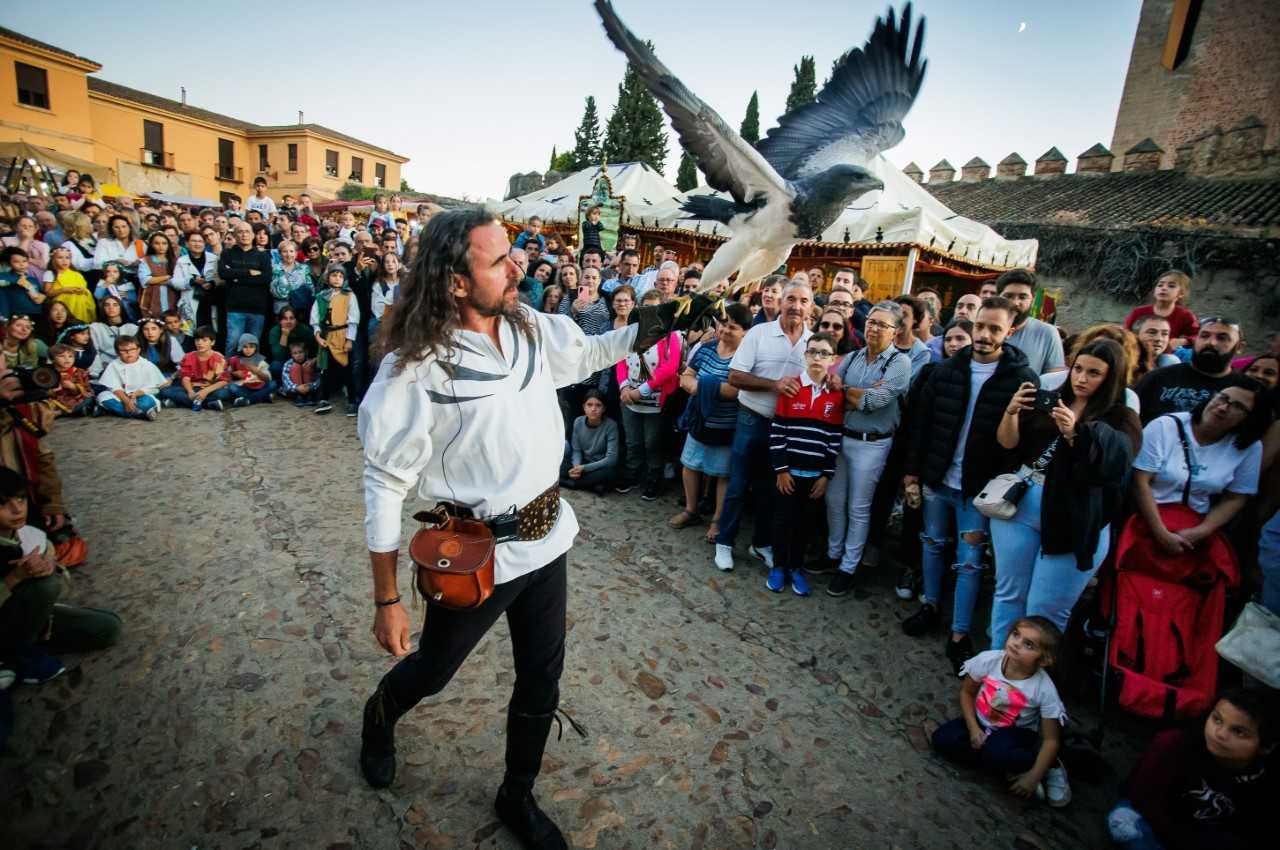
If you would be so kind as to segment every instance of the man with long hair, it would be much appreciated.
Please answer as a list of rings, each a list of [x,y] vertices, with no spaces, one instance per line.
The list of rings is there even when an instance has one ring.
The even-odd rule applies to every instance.
[[[507,716],[506,773],[494,804],[500,818],[528,848],[565,848],[559,828],[539,808],[531,793],[557,706],[565,643],[566,555],[579,528],[572,509],[557,493],[564,431],[555,391],[646,348],[698,316],[696,310],[678,324],[674,306],[639,309],[634,325],[589,337],[567,316],[539,313],[517,299],[522,272],[510,256],[511,246],[503,226],[483,211],[444,212],[432,218],[422,234],[414,267],[381,338],[386,355],[358,413],[365,458],[366,533],[374,577],[375,638],[389,653],[404,657],[383,679],[365,707],[360,762],[365,777],[374,788],[390,786],[395,776],[394,723],[418,702],[441,691],[500,614],[507,614],[516,676]],[[458,612],[429,601],[418,650],[411,653],[409,619],[400,603],[396,573],[403,502],[416,483],[424,501],[445,503],[447,511],[488,521],[514,512],[518,522],[493,523],[497,538],[493,594],[477,608]]]

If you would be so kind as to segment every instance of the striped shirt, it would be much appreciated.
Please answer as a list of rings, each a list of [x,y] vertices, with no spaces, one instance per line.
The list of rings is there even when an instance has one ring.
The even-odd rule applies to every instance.
[[[846,407],[844,415],[844,427],[853,431],[877,434],[892,434],[900,424],[900,399],[907,393],[912,376],[913,366],[909,357],[891,344],[870,362],[865,348],[847,356],[836,372],[846,388],[866,388],[858,407]]]
[[[843,397],[841,393],[813,383],[806,372],[800,375],[801,388],[797,394],[789,398],[780,392],[770,430],[770,459],[775,472],[789,471],[801,477],[833,476],[842,438]]]
[[[710,376],[714,377],[723,383],[728,383],[730,359],[721,358],[717,352],[717,345],[713,339],[695,352],[688,365],[695,373],[699,379]],[[736,399],[721,398],[716,403],[710,416],[703,417],[707,428],[719,430],[731,430],[736,427],[738,404]]]

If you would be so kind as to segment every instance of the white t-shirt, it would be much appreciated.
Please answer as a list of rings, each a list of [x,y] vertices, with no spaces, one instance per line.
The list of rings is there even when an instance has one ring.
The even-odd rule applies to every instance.
[[[1151,488],[1156,504],[1180,503],[1188,475],[1185,455],[1176,425],[1170,417],[1176,416],[1181,420],[1188,440],[1194,470],[1189,499],[1189,507],[1202,514],[1209,512],[1211,499],[1225,491],[1238,494],[1251,495],[1257,493],[1262,454],[1261,441],[1256,442],[1243,451],[1235,447],[1233,434],[1226,436],[1214,443],[1203,446],[1197,442],[1192,429],[1191,413],[1180,412],[1156,417],[1144,427],[1142,447],[1134,464],[1134,468],[1152,473]]]
[[[1064,370],[1040,375],[1040,389],[1049,390],[1056,390],[1062,388],[1070,374],[1070,370]],[[1135,391],[1126,387],[1124,391],[1126,406],[1136,413],[1140,413],[1140,399]]]
[[[276,213],[277,209],[273,199],[268,196],[259,198],[255,195],[251,195],[245,203],[245,211],[257,210],[265,216],[269,216]]]
[[[806,324],[794,345],[783,331],[778,319],[752,327],[746,334],[730,362],[730,369],[748,373],[756,377],[769,380],[777,380],[786,376],[799,376],[804,370],[804,351],[812,332]],[[741,390],[738,397],[739,403],[753,412],[768,419],[773,419],[777,402],[777,392]]]
[[[961,667],[961,677],[966,675],[981,684],[975,703],[975,713],[980,726],[989,731],[1016,726],[1033,730],[1039,730],[1042,717],[1057,720],[1065,726],[1067,719],[1066,711],[1052,680],[1043,668],[1038,669],[1030,678],[1010,680],[1002,669],[1005,655],[1003,650],[988,650],[973,656]]]
[[[967,441],[970,431],[973,417],[980,391],[985,383],[995,372],[999,364],[999,360],[984,364],[971,360],[969,368],[971,385],[965,419],[961,429],[952,462],[945,475],[943,483],[948,487],[958,490],[962,490],[962,468]]]

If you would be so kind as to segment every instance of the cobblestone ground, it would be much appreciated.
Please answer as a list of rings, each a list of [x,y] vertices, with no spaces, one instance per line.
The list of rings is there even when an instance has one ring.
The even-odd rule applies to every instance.
[[[492,813],[492,795],[501,776],[504,705],[513,679],[505,625],[501,621],[439,698],[420,705],[400,726],[401,769],[394,788],[375,793],[358,776],[359,715],[364,698],[391,662],[371,641],[370,577],[362,544],[359,449],[351,419],[307,415],[279,403],[268,408],[198,415],[166,410],[157,424],[101,420],[60,422],[53,437],[69,498],[92,548],[91,561],[74,574],[73,600],[120,611],[127,625],[120,645],[107,652],[67,660],[70,672],[52,683],[16,691],[17,726],[9,752],[0,759],[5,846],[41,848],[514,848]],[[734,574],[715,572],[701,530],[671,531],[672,501],[612,496],[570,496],[585,530],[571,554],[568,657],[562,687],[564,706],[590,729],[587,741],[569,732],[550,744],[537,793],[578,848],[1002,848],[1027,832],[1044,848],[1100,847],[1108,789],[1076,781],[1074,804],[1061,810],[1015,800],[994,783],[953,768],[928,753],[927,737],[936,723],[956,712],[956,686],[936,640],[912,641],[898,627],[912,607],[894,598],[888,571],[872,577],[867,599],[772,595],[764,587],[763,572],[743,555]],[[1111,749],[1132,744],[1113,734]]]

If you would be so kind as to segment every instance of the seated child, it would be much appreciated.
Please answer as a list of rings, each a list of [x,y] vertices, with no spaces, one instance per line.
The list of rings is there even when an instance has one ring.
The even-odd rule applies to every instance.
[[[560,474],[560,486],[570,489],[589,489],[602,496],[616,477],[619,457],[619,433],[617,423],[605,417],[605,400],[600,392],[593,389],[585,393],[583,405],[584,415],[576,418],[572,428],[569,450],[562,464]]]
[[[181,315],[176,309],[163,312],[162,317],[165,328],[171,340],[176,340],[183,354],[189,353],[195,350],[194,341],[191,335],[186,333],[184,329]]]
[[[44,531],[28,523],[28,480],[13,469],[0,467],[0,635],[0,667],[12,671],[17,680],[31,685],[45,682],[64,672],[65,668],[50,652],[81,652],[105,648],[116,642],[120,629],[120,619],[113,613],[63,604],[56,601],[69,585],[65,570],[55,559],[54,550]]]
[[[179,343],[171,338],[163,321],[157,317],[144,317],[138,321],[138,340],[141,352],[141,357],[156,365],[167,380],[173,379],[184,354]]]
[[[49,269],[44,274],[44,293],[46,297],[65,304],[75,321],[91,323],[96,319],[96,303],[86,280],[81,272],[72,267],[71,249],[66,247],[55,247],[51,252]]]
[[[1054,664],[1062,633],[1045,617],[1029,616],[1014,621],[1003,649],[983,651],[967,660],[961,669],[963,680],[959,698],[962,716],[942,724],[932,735],[932,746],[939,755],[965,765],[983,768],[1011,779],[1010,791],[1020,797],[1045,794],[1050,805],[1058,808],[1070,802],[1070,790],[1065,770],[1057,759],[1066,712],[1046,668]]]
[[[104,411],[121,417],[145,419],[153,421],[157,418],[160,404],[157,394],[167,381],[155,364],[141,357],[141,350],[138,340],[131,336],[119,336],[115,342],[117,358],[106,367],[98,380],[103,389],[98,396],[98,407],[94,413]]]
[[[91,326],[83,323],[68,324],[58,335],[58,343],[64,344],[70,347],[75,355],[74,366],[87,372],[97,359],[97,351],[92,339]]]
[[[46,300],[41,284],[29,271],[29,257],[21,247],[11,246],[0,251],[0,264],[7,268],[0,272],[0,316],[7,317],[16,313],[30,316],[34,323],[42,314],[41,304]]]
[[[54,367],[58,370],[60,378],[60,386],[49,393],[49,401],[53,407],[56,416],[83,416],[90,412],[94,404],[94,395],[87,370],[75,365],[77,352],[69,345],[60,343],[52,346],[49,352]]]
[[[282,368],[282,382],[285,396],[292,399],[299,408],[316,404],[315,398],[318,394],[316,358],[308,358],[308,349],[306,343],[300,340],[290,344],[291,359]]]
[[[231,398],[224,375],[226,371],[226,362],[224,356],[214,350],[216,332],[210,326],[201,326],[195,330],[195,351],[184,356],[179,367],[178,378],[161,392],[166,404],[198,411],[205,408],[221,412]]]
[[[821,333],[810,336],[805,349],[805,372],[799,376],[800,391],[790,398],[779,392],[775,414],[770,427],[770,458],[776,477],[777,496],[773,521],[772,563],[765,586],[773,592],[781,592],[789,581],[796,596],[809,596],[810,589],[803,571],[806,544],[812,536],[818,517],[825,512],[824,496],[828,482],[835,473],[836,462],[841,448],[843,417],[843,395],[828,386],[828,370],[835,358],[836,342],[830,334]]]
[[[120,301],[125,321],[132,321],[139,313],[137,307],[137,293],[133,282],[129,280],[122,265],[116,261],[109,261],[103,265],[100,278],[94,289],[94,297],[99,302],[108,295],[115,297]]]
[[[227,388],[231,394],[234,407],[242,407],[257,403],[271,403],[273,394],[277,385],[271,376],[269,362],[259,353],[258,338],[252,333],[242,333],[238,342],[239,353],[231,357],[228,364],[226,379],[228,383]]]
[[[1127,799],[1120,800],[1107,818],[1110,835],[1116,846],[1133,850],[1191,850],[1201,848],[1232,850],[1264,846],[1272,824],[1269,808],[1280,798],[1280,776],[1272,759],[1277,743],[1276,697],[1274,691],[1240,689],[1222,693],[1201,728],[1168,729],[1157,734],[1131,773],[1124,788]]]

